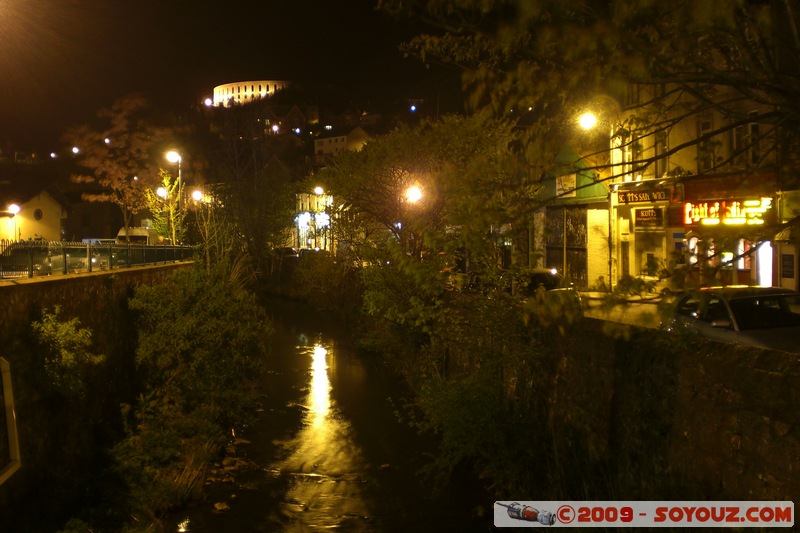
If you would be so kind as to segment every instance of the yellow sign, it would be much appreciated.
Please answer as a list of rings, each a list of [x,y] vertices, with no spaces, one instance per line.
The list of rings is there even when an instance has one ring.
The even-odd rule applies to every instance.
[[[684,202],[684,222],[686,226],[703,225],[764,225],[764,214],[772,208],[772,197],[761,197],[760,199],[703,201],[699,202]]]

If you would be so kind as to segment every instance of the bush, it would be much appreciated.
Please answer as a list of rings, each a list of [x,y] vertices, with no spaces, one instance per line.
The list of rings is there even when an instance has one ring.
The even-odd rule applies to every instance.
[[[88,367],[102,363],[106,356],[93,354],[90,349],[92,345],[92,329],[80,328],[80,321],[76,318],[65,321],[60,320],[60,307],[56,306],[52,312],[44,309],[41,320],[32,323],[34,334],[43,348],[44,357],[43,366],[49,385],[56,391],[68,396],[81,396],[85,391],[85,374]]]
[[[264,338],[271,330],[266,315],[253,296],[233,282],[229,272],[221,268],[207,274],[199,269],[179,271],[159,286],[141,286],[129,304],[138,313],[139,341],[136,356],[137,365],[144,378],[145,389],[135,406],[124,406],[127,437],[115,447],[114,454],[131,493],[131,514],[153,520],[166,510],[187,500],[203,480],[205,467],[225,441],[224,436],[230,429],[247,421],[255,396],[252,380],[257,374],[265,350]]]

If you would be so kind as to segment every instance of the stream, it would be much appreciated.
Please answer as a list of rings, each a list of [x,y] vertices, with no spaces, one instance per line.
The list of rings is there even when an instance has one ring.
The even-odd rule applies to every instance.
[[[446,486],[435,491],[436,481],[421,472],[436,452],[435,438],[418,434],[415,429],[398,419],[406,394],[402,382],[377,360],[361,356],[348,345],[346,333],[320,315],[285,303],[272,311],[275,331],[263,381],[262,411],[257,421],[239,437],[235,460],[246,465],[224,481],[215,481],[205,487],[203,500],[169,516],[166,522],[167,532],[302,532],[332,530],[360,532],[441,531],[478,532],[492,531],[492,498],[479,482],[467,472],[455,472]]]

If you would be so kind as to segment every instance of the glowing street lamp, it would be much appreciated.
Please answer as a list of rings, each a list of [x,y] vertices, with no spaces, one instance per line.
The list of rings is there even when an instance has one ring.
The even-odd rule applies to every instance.
[[[598,121],[597,117],[591,112],[585,112],[578,117],[578,123],[581,128],[587,131],[593,129],[597,125]]]
[[[415,203],[422,199],[422,191],[420,187],[416,185],[413,185],[408,188],[405,193],[405,197],[407,201],[411,203]]]
[[[178,167],[178,207],[180,208],[181,179],[181,165],[182,159],[181,154],[173,150],[166,153],[165,156],[168,161],[172,163],[177,163]]]
[[[172,163],[177,163],[178,169],[178,204],[179,209],[180,207],[180,198],[182,178],[181,173],[181,165],[182,159],[181,154],[173,150],[166,153],[165,156],[168,161]]]

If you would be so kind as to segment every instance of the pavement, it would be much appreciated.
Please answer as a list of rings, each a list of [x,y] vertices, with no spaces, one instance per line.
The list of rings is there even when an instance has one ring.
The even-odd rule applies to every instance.
[[[658,307],[664,302],[664,298],[657,294],[633,295],[627,296],[623,299],[613,296],[608,293],[594,292],[581,292],[581,297],[584,304],[584,316],[597,319],[651,328],[658,328],[661,321],[661,315]]]

